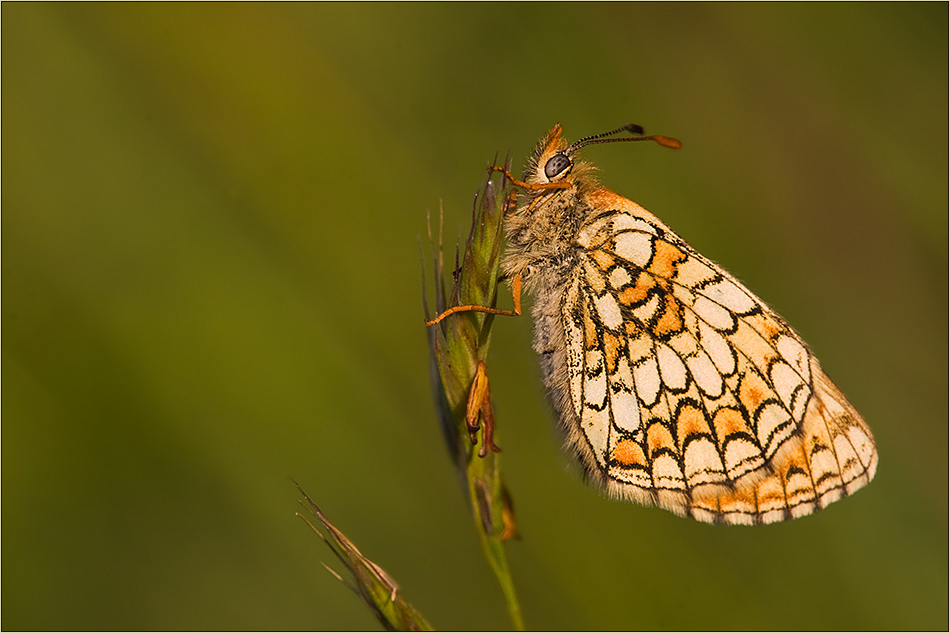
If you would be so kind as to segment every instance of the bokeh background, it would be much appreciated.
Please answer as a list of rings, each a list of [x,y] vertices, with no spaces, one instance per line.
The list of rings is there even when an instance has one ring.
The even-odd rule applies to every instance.
[[[489,160],[510,150],[519,166],[548,127],[560,121],[571,139],[634,122],[684,142],[680,153],[649,145],[609,145],[586,149],[607,186],[643,204],[769,302],[797,328],[876,433],[881,462],[876,481],[855,496],[805,520],[754,529],[708,526],[602,497],[579,481],[558,446],[530,346],[530,318],[496,320],[490,365],[505,469],[524,538],[508,550],[528,627],[549,629],[942,629],[948,622],[948,4],[329,4],[3,4],[2,15],[2,629],[363,629],[377,626],[369,611],[319,564],[333,557],[298,518],[293,476],[365,553],[385,568],[436,628],[507,629],[504,602],[482,553],[440,433],[430,392],[420,293],[426,214],[444,206],[447,243],[467,234],[473,198]]]

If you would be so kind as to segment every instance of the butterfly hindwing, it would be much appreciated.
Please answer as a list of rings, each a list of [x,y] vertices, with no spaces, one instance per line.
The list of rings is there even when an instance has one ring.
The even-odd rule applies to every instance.
[[[577,234],[580,257],[561,303],[569,390],[578,429],[572,441],[587,443],[581,454],[593,457],[587,469],[612,493],[711,522],[760,523],[808,514],[859,488],[873,477],[877,459],[870,433],[859,416],[824,373],[801,339],[770,309],[730,275],[692,249],[661,222],[633,202],[605,191],[611,198],[610,210],[589,216]]]

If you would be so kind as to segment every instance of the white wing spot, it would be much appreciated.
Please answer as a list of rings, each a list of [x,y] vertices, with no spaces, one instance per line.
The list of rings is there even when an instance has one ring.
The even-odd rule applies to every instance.
[[[631,282],[631,276],[624,267],[616,267],[610,272],[608,279],[612,287],[616,289],[619,289]]]
[[[723,482],[724,466],[716,448],[710,440],[704,438],[690,441],[684,452],[684,468],[687,481],[691,487],[703,484]]]
[[[656,231],[653,226],[641,219],[625,214],[613,217],[612,227],[615,234],[621,231],[630,230],[640,232],[645,232],[656,235]]]
[[[702,391],[711,397],[716,398],[722,395],[724,386],[721,375],[707,354],[700,350],[697,355],[686,357],[686,363],[695,381]]]
[[[810,467],[815,481],[817,481],[827,474],[833,476],[825,479],[822,488],[833,487],[839,487],[842,483],[838,474],[839,468],[833,453],[830,449],[823,449],[814,453],[810,459]]]
[[[645,267],[651,259],[653,251],[653,236],[640,232],[624,232],[615,236],[615,251],[618,256],[639,267]]]
[[[734,480],[747,473],[755,470],[764,465],[764,460],[758,447],[751,442],[744,439],[736,438],[729,441],[724,450],[725,463],[729,477]]]
[[[726,279],[723,279],[717,283],[703,288],[700,292],[707,297],[736,313],[743,314],[751,311],[756,305],[754,301],[734,283]]]
[[[776,392],[779,396],[783,404],[790,410],[794,410],[792,398],[796,388],[803,384],[801,377],[792,367],[785,363],[781,362],[777,362],[773,364],[771,371],[771,378]]]
[[[724,376],[732,375],[736,368],[736,360],[732,352],[732,349],[724,337],[704,322],[699,323],[700,344],[709,355],[716,367]]]
[[[790,414],[776,403],[772,402],[763,406],[756,420],[758,438],[767,455],[771,455],[774,450],[783,442],[793,429],[792,424],[783,431],[773,435],[777,429],[790,420]]]
[[[609,420],[609,414],[606,408],[599,411],[588,408],[585,408],[581,420],[582,429],[590,444],[599,463],[602,468],[606,466],[605,457],[608,446]]]
[[[660,300],[658,294],[653,294],[647,301],[647,302],[633,311],[633,316],[638,319],[642,323],[648,323],[653,317],[660,305]]]
[[[675,460],[669,454],[663,454],[656,457],[653,463],[653,475],[657,488],[670,488],[678,490],[683,489],[685,486],[683,474]]]
[[[687,379],[687,373],[686,368],[681,358],[668,346],[662,343],[657,343],[657,358],[663,382],[672,389],[677,390],[681,390],[686,387]]]
[[[581,415],[581,426],[601,466],[605,466],[604,455],[608,447],[609,415],[607,404],[607,379],[604,364],[603,353],[598,350],[589,350],[587,354],[587,366],[583,382],[584,404]],[[588,377],[586,373],[596,373],[593,378]]]
[[[695,256],[691,256],[684,261],[678,264],[676,280],[680,283],[690,287],[694,286],[705,280],[712,279],[717,274],[699,258]]]
[[[586,369],[584,383],[583,387],[585,399],[585,403],[600,408],[605,404],[606,398],[606,373],[603,366],[603,353],[598,350],[588,350],[586,360]],[[592,379],[588,374],[595,374]]]
[[[611,330],[617,330],[622,325],[623,321],[619,306],[613,294],[607,293],[593,300],[594,301],[597,311],[604,325]]]
[[[646,405],[653,405],[657,400],[660,388],[660,377],[655,356],[651,356],[633,369],[636,391],[641,401]]]
[[[732,330],[735,326],[735,321],[733,315],[719,304],[704,296],[698,296],[692,308],[699,318],[715,328],[723,331]]]
[[[633,390],[633,378],[627,358],[620,358],[616,372],[609,376],[611,405],[615,423],[619,428],[631,432],[636,431],[640,426],[640,408]]]

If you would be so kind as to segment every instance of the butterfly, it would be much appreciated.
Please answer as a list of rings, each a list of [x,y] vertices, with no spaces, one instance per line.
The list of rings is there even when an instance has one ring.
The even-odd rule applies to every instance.
[[[593,166],[574,157],[582,147],[599,143],[646,140],[677,149],[680,142],[660,135],[646,136],[640,126],[630,125],[567,145],[558,124],[540,141],[520,181],[496,166],[525,196],[519,207],[505,218],[507,247],[501,266],[512,283],[515,311],[473,306],[455,306],[429,324],[456,312],[468,310],[520,315],[520,289],[533,295],[534,349],[539,357],[545,386],[569,447],[583,467],[588,481],[608,494],[706,522],[749,525],[771,523],[810,514],[864,487],[874,476],[879,459],[871,431],[847,399],[822,370],[809,348],[784,320],[731,275],[692,248],[658,218],[634,202],[602,187],[593,176]]]

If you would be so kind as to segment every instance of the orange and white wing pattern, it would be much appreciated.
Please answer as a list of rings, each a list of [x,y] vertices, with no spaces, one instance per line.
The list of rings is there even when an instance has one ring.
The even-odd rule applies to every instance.
[[[580,259],[568,281],[561,305],[567,380],[561,388],[562,413],[575,420],[569,439],[588,466],[589,476],[612,494],[708,522],[747,524],[769,523],[810,514],[866,485],[874,476],[878,458],[870,429],[829,378],[797,334],[776,314],[733,277],[695,251],[653,215],[620,195],[601,189],[592,193],[597,203],[575,236]]]

